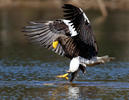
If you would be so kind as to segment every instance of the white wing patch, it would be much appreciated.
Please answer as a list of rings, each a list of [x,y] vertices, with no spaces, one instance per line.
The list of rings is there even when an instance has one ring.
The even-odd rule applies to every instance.
[[[90,22],[88,18],[81,8],[79,8],[81,12],[82,12],[85,19],[85,22],[86,20],[89,24]]]
[[[79,59],[79,57],[76,57],[72,59],[70,63],[70,66],[68,71],[70,72],[74,72],[78,70],[80,62]]]
[[[63,21],[68,27],[71,34],[71,36],[76,36],[78,34],[75,30],[75,28],[73,28],[72,23],[68,23],[71,21],[69,20],[63,20]]]

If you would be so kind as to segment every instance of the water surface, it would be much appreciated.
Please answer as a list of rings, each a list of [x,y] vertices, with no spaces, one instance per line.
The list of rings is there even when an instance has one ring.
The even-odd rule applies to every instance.
[[[69,60],[65,58],[61,57],[46,49],[30,44],[26,39],[21,31],[23,26],[27,25],[27,22],[31,21],[41,21],[53,19],[62,18],[61,14],[62,14],[60,10],[55,10],[55,12],[42,9],[42,8],[11,8],[7,9],[0,9],[0,69],[0,100],[66,100],[64,99],[73,100],[82,100],[86,99],[93,100],[124,100],[122,99],[129,100],[129,27],[128,29],[129,23],[129,13],[127,12],[118,11],[110,12],[106,18],[101,17],[100,12],[96,11],[87,11],[87,15],[91,21],[94,31],[99,47],[99,54],[100,56],[104,55],[108,55],[112,56],[116,58],[116,60],[112,62],[104,64],[86,68],[87,72],[85,75],[79,74],[78,78],[72,83],[70,83],[64,79],[60,79],[56,78],[56,75],[63,74],[68,69],[69,65]]]

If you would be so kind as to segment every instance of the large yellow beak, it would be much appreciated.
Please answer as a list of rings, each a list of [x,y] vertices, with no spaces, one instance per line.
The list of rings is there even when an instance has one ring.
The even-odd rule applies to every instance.
[[[54,41],[52,44],[53,48],[56,49],[58,45],[58,41]]]

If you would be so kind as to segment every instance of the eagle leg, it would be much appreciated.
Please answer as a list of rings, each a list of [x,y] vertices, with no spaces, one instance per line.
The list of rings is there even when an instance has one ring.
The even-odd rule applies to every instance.
[[[58,78],[65,78],[66,80],[70,79],[68,77],[69,73],[64,73],[66,74],[55,76]]]

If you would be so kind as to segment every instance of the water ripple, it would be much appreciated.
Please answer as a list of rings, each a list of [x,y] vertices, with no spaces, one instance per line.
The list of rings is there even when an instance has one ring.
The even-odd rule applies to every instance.
[[[29,64],[27,65],[26,66],[24,62],[20,63],[19,62],[19,66],[6,65],[5,67],[4,63],[3,65],[1,60],[0,71],[0,80],[7,81],[15,80],[20,81],[26,80],[30,81],[35,80],[39,81],[55,80],[59,80],[54,76],[61,74],[66,73],[64,72],[68,69],[68,65],[69,61],[63,62],[52,62],[46,63],[39,61],[32,61],[28,62],[33,64],[31,67]],[[103,80],[108,81],[112,80],[123,81],[129,81],[129,63],[127,62],[111,62],[113,63],[109,63],[100,65],[93,67],[86,67],[87,73],[84,75],[83,76],[81,72],[78,78],[76,79],[78,80]]]

